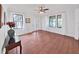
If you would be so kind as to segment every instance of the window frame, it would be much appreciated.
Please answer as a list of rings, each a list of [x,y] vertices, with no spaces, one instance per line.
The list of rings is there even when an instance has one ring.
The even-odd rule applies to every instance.
[[[54,15],[53,16],[49,16],[49,27],[52,27],[52,28],[62,28],[62,26],[59,26],[59,23],[60,21],[58,19],[59,19],[58,16],[61,16],[61,19],[62,19],[62,14]],[[53,18],[51,22],[51,20],[50,17],[55,17],[56,21],[53,21]],[[52,24],[55,22],[55,26],[54,25],[51,26],[51,24],[50,23],[52,22]],[[61,21],[62,22],[62,21]]]
[[[13,22],[22,22],[22,27],[20,28],[14,27],[14,29],[23,29],[23,15],[21,14],[13,14]],[[14,15],[22,16],[22,21],[15,21],[14,19]]]
[[[56,20],[56,15],[52,15],[54,16],[49,16],[49,27],[57,28],[56,27],[58,26],[56,25],[57,26],[52,25],[52,27],[50,24],[51,20],[50,17],[55,17]],[[54,22],[52,18],[52,24],[55,22],[55,25],[57,23],[55,20]]]
[[[62,26],[59,26],[59,23],[58,16],[61,16],[61,20],[62,19],[62,15],[57,15],[57,28],[62,28]]]

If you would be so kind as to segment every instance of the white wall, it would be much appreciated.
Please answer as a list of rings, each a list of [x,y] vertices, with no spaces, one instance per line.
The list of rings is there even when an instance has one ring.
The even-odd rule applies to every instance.
[[[74,37],[75,31],[75,10],[71,9],[70,10],[66,12],[66,14],[67,20],[66,18],[67,22],[66,20],[66,26],[65,24],[66,28],[66,32],[68,36],[70,36]]]
[[[75,14],[75,37],[74,35],[75,39],[79,39],[79,9],[76,9]]]

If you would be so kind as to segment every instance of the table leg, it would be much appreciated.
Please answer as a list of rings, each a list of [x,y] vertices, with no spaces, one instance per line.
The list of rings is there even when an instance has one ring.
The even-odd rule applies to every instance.
[[[8,54],[8,51],[7,48],[5,53]]]
[[[22,54],[22,47],[20,43],[20,54]]]

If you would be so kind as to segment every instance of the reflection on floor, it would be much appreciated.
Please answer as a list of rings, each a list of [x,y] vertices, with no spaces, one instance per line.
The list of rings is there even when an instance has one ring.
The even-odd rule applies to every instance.
[[[73,53],[79,53],[79,43],[78,45],[79,42],[79,41],[78,41],[73,38],[62,35],[60,35],[58,34],[45,31],[39,30],[40,31],[35,31],[32,33],[21,36],[21,41],[22,39],[21,43],[22,41],[22,46],[23,50],[22,53],[25,54],[63,54],[70,53],[68,54]],[[16,47],[15,49],[9,52],[10,53],[16,53]],[[17,47],[17,50],[19,50],[19,47]]]

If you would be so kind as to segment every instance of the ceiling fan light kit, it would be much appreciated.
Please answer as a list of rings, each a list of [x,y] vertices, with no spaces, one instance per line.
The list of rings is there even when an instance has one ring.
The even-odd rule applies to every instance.
[[[41,14],[46,13],[44,12],[40,12],[42,11],[38,12]]]

